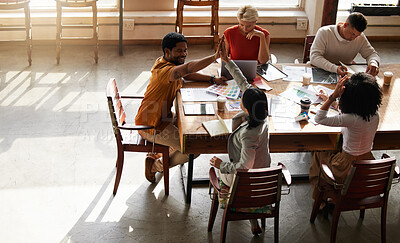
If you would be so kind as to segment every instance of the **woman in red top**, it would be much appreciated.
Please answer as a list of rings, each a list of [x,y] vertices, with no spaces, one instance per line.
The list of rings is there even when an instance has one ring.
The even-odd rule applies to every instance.
[[[250,5],[246,5],[239,8],[237,15],[239,25],[233,26],[225,30],[224,34],[225,38],[226,47],[231,59],[236,60],[258,60],[259,63],[266,63],[269,59],[269,51],[270,37],[268,31],[256,25],[258,18],[258,12],[256,8]]]

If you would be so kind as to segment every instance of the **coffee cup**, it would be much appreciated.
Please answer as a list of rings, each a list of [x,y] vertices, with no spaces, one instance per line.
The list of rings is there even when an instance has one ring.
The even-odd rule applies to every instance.
[[[217,105],[218,111],[224,111],[226,101],[227,101],[226,97],[220,96],[218,96],[217,101]]]
[[[310,85],[310,83],[312,75],[309,73],[304,73],[303,76],[303,85],[306,86]]]
[[[387,72],[384,72],[384,85],[390,85],[393,75],[393,73],[389,71],[385,71]]]
[[[301,99],[300,102],[301,113],[305,112],[307,115],[311,104],[311,100],[309,98],[305,97]]]

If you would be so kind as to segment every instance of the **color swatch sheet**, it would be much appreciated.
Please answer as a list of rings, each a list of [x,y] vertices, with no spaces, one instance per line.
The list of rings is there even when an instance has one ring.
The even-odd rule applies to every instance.
[[[207,91],[223,96],[230,99],[237,99],[239,95],[240,91],[239,87],[238,86],[235,81],[236,80],[230,80],[226,82],[226,85],[223,85],[215,84],[207,88]]]

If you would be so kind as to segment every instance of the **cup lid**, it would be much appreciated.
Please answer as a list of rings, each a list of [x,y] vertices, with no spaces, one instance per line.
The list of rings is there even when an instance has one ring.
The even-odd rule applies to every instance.
[[[300,100],[301,104],[311,104],[311,100],[307,97],[304,97]]]
[[[386,76],[393,76],[393,73],[390,71],[385,71],[384,74]]]

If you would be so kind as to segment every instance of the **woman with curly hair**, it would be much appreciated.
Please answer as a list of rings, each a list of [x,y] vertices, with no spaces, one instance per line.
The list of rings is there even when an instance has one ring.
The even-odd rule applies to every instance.
[[[339,152],[315,152],[313,158],[310,168],[310,182],[312,186],[314,201],[316,198],[321,159],[330,168],[337,182],[342,184],[345,180],[348,172],[353,161],[368,159],[374,159],[371,151],[375,134],[379,123],[379,115],[378,110],[382,102],[382,94],[381,89],[372,75],[365,73],[356,73],[350,77],[345,76],[339,80],[333,93],[325,102],[317,113],[315,119],[316,122],[323,125],[335,127],[341,127],[341,131],[343,138],[342,150]],[[326,115],[331,104],[339,98],[338,106],[341,113],[335,116],[329,117]],[[329,183],[329,179],[321,177],[321,179]],[[321,209],[327,204],[322,203]],[[328,196],[324,200],[330,197]]]

